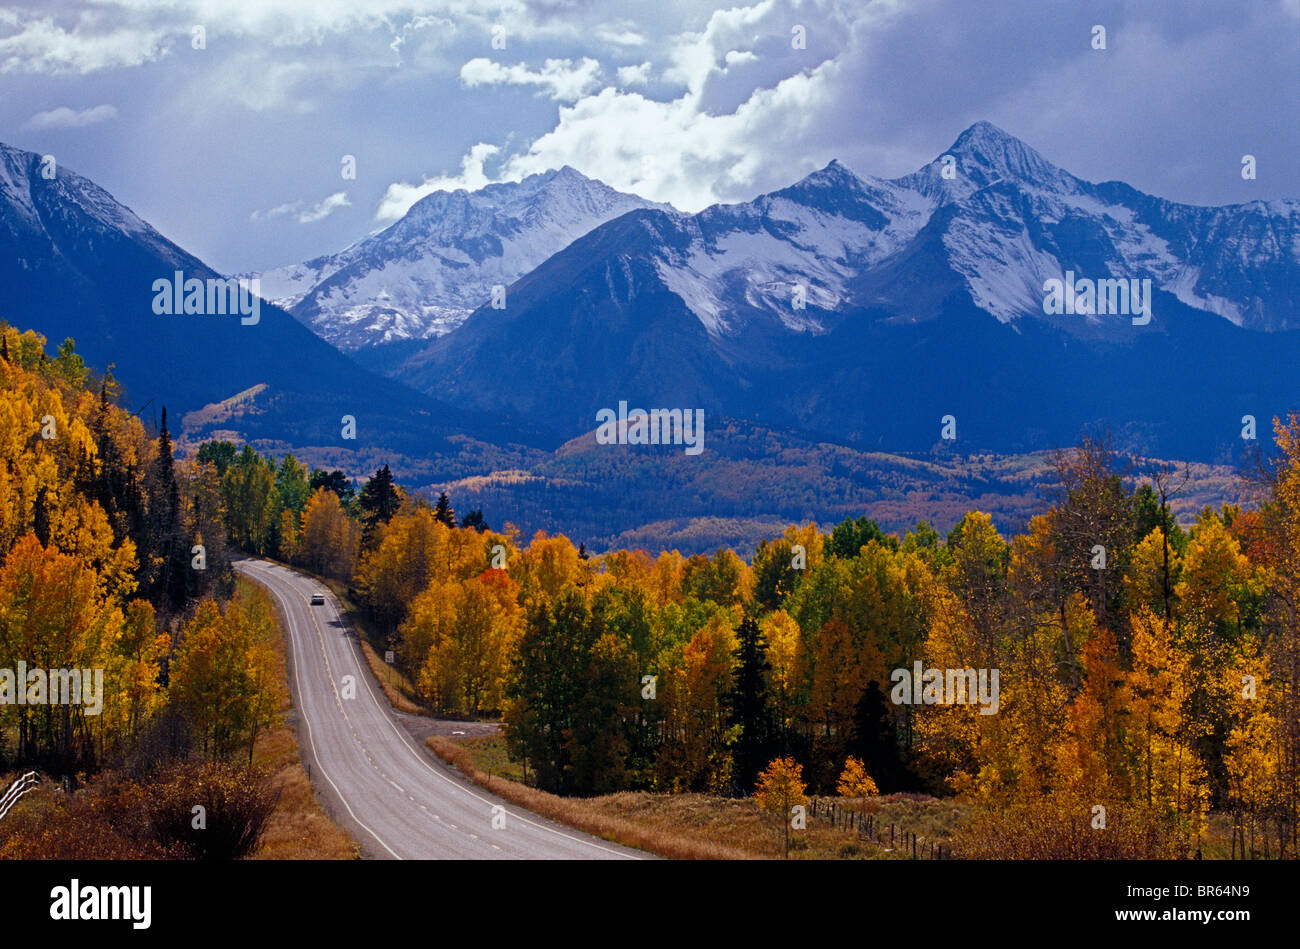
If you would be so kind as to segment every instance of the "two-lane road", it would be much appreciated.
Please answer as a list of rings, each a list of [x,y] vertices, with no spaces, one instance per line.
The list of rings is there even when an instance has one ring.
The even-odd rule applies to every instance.
[[[404,859],[634,859],[647,854],[614,845],[537,816],[480,790],[423,749],[393,717],[391,707],[373,680],[358,644],[348,631],[336,599],[315,580],[281,566],[255,559],[236,562],[235,570],[267,589],[279,609],[291,650],[289,678],[298,719],[298,738],[304,760],[310,762],[313,783],[339,822],[348,827],[368,857]],[[324,591],[325,606],[310,606],[310,597]]]

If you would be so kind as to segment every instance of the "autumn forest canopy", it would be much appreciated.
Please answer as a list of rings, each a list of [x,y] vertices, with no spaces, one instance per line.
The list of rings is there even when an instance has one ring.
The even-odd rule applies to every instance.
[[[1300,417],[1275,420],[1277,460],[1262,469],[1258,505],[1204,510],[1185,528],[1170,513],[1179,474],[1167,467],[1133,480],[1106,439],[1087,439],[1055,458],[1056,492],[1019,536],[1002,536],[987,513],[970,510],[945,537],[923,521],[900,537],[859,516],[828,528],[795,524],[760,545],[751,563],[725,548],[709,556],[622,550],[592,554],[563,535],[522,537],[506,522],[494,531],[479,510],[458,516],[446,494],[433,504],[402,488],[385,465],[363,483],[229,442],[206,442],[190,458],[175,458],[164,412],[156,432],[116,404],[112,376],[91,376],[68,341],[50,358],[39,335],[4,327],[0,367],[0,664],[105,669],[104,712],[0,704],[0,772],[29,764],[67,775],[147,768],[146,760],[239,761],[276,717],[282,697],[270,673],[274,617],[267,602],[236,586],[230,560],[245,555],[276,558],[339,584],[376,647],[389,649],[420,703],[437,716],[500,719],[511,757],[524,763],[530,784],[566,796],[629,790],[746,796],[771,785],[774,760],[795,764],[810,793],[833,794],[849,774],[855,787],[960,798],[974,808],[962,842],[967,856],[1186,856],[1196,851],[1214,814],[1231,815],[1234,836],[1269,842],[1272,856],[1294,856],[1300,815]],[[963,702],[896,702],[894,670],[997,670],[997,714]],[[1103,843],[1092,833],[1099,805],[1112,831]]]

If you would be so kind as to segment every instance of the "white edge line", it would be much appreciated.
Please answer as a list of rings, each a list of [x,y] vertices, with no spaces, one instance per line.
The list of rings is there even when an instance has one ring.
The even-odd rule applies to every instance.
[[[434,768],[422,752],[410,743],[409,736],[392,720],[391,707],[386,697],[381,704],[374,691],[373,674],[366,674],[370,670],[360,649],[359,636],[355,642],[349,637],[350,649],[363,672],[359,677],[366,683],[367,691],[376,705],[385,721],[401,741],[422,765],[440,780],[484,804],[495,807],[499,802],[478,794]],[[623,859],[637,860],[644,859],[636,854],[625,853],[595,842],[571,835],[539,823],[517,813],[512,813],[517,820],[547,833],[612,854]],[[336,610],[336,619],[343,621],[342,615]],[[294,576],[303,577],[299,573],[289,570]],[[503,807],[507,802],[501,801]]]
[[[403,859],[353,812],[346,798],[327,772],[321,761],[315,745],[309,716],[304,706],[301,717],[306,724],[313,758],[318,768],[334,790],[354,821],[365,830],[397,860]],[[283,608],[284,618],[297,651],[296,636],[293,631],[293,623],[288,610],[284,605],[280,595],[269,583],[261,584],[276,600]],[[294,661],[294,677],[298,695],[303,695],[298,674],[298,663]],[[233,566],[238,571],[239,563]]]

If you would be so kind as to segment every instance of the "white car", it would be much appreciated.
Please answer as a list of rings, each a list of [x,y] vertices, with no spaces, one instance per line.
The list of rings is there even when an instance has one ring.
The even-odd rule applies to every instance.
[[[325,605],[325,598],[323,593],[316,593],[311,596],[310,603],[312,606]]]

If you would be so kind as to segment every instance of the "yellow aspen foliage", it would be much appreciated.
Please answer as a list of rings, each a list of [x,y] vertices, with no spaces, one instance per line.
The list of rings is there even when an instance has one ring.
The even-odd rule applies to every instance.
[[[297,513],[291,510],[286,510],[281,513],[279,528],[279,535],[280,553],[286,559],[292,562],[297,560],[299,556],[299,529]]]
[[[1205,730],[1187,715],[1192,682],[1187,672],[1187,658],[1174,647],[1169,623],[1148,609],[1132,618],[1132,669],[1127,678],[1128,701],[1125,740],[1128,747],[1130,782],[1133,798],[1148,808],[1185,819],[1195,831],[1201,828],[1208,800],[1205,769],[1196,751],[1196,743]]]
[[[477,714],[484,710],[501,708],[508,661],[522,628],[522,611],[517,603],[515,585],[503,571],[489,570],[470,580],[435,581],[414,601],[406,621],[401,625],[401,648],[406,664],[419,670],[417,682],[423,698],[440,713]]]
[[[309,499],[304,510],[299,545],[299,561],[316,573],[340,579],[352,578],[360,539],[360,528],[344,511],[336,493],[322,486]]]
[[[1261,657],[1241,666],[1231,674],[1236,693],[1234,723],[1228,735],[1224,763],[1228,778],[1229,805],[1236,813],[1234,832],[1240,834],[1242,854],[1247,850],[1246,837],[1249,833],[1249,851],[1254,855],[1257,835],[1271,810],[1285,806],[1289,794],[1295,794],[1294,787],[1288,787],[1284,762],[1286,739],[1282,723],[1272,711],[1278,697],[1269,686],[1268,661]]]
[[[867,772],[862,762],[855,757],[849,755],[837,783],[837,793],[843,797],[864,800],[879,795],[879,790],[875,781]]]
[[[44,546],[30,533],[19,540],[8,553],[0,570],[0,669],[15,670],[20,662],[33,669],[103,670],[108,664],[109,652],[120,634],[123,618],[120,608],[100,595],[101,580],[94,571],[74,557]],[[17,727],[19,755],[33,751],[33,745],[45,745],[49,750],[74,737],[65,730],[90,729],[92,716],[87,717],[83,690],[83,704],[73,706],[67,716],[56,714],[48,701],[33,705],[14,705],[12,694],[0,707],[0,728]]]
[[[128,604],[120,632],[112,646],[106,673],[111,700],[106,703],[105,712],[107,729],[128,739],[135,735],[140,726],[162,705],[164,694],[159,682],[161,666],[170,649],[170,636],[157,631],[154,608],[146,601],[138,600]]]
[[[717,610],[681,649],[681,658],[663,675],[659,695],[666,718],[665,727],[671,752],[659,758],[659,781],[673,790],[722,791],[730,777],[730,759],[727,750],[726,696],[733,684],[733,655],[737,642],[735,632],[737,617],[727,610]]]
[[[603,555],[599,561],[605,571],[599,576],[602,586],[640,590],[653,600],[657,598],[655,578],[655,560],[644,550],[627,551],[623,550],[615,550]]]
[[[452,581],[439,582],[435,580],[412,603],[406,619],[400,627],[398,652],[405,667],[418,669],[416,684],[422,700],[439,712],[455,711],[460,702],[457,668],[458,663],[456,630],[459,583]]]
[[[1008,554],[1008,547],[993,524],[991,516],[984,512],[974,511],[967,514],[958,525],[959,533],[956,544],[952,546],[952,562],[945,572],[945,578],[950,588],[961,600],[971,622],[977,659],[986,666],[994,654],[1002,593],[1006,582],[1004,563]]]
[[[120,543],[116,541],[107,517],[102,507],[77,495],[59,512],[51,525],[51,542],[61,550],[73,555],[96,571],[98,581],[96,593],[99,597],[123,600],[135,592],[137,585],[135,572],[137,567],[135,543],[129,538],[123,538]]]
[[[539,530],[526,549],[513,559],[507,570],[521,589],[525,608],[556,600],[571,586],[582,586],[591,579],[591,567],[579,558],[577,549],[567,537],[560,535],[552,537]]]
[[[982,732],[993,716],[981,716],[972,696],[970,704],[939,704],[910,706],[906,711],[910,716],[917,753],[924,763],[923,769],[927,774],[952,775],[951,786],[956,790],[969,789],[971,780],[979,767],[977,759]],[[972,624],[962,603],[950,592],[936,597],[932,610],[929,632],[924,648],[917,657],[925,668],[951,669],[982,668],[982,660],[976,658],[977,646],[972,637]],[[903,667],[910,677],[912,671],[910,664]]]
[[[825,735],[846,741],[851,731],[853,715],[857,702],[869,681],[889,682],[883,657],[872,636],[862,627],[853,627],[841,616],[835,615],[823,626],[816,640],[811,697],[811,713],[822,726]]]
[[[1211,629],[1226,628],[1234,631],[1240,629],[1244,609],[1264,594],[1264,583],[1257,570],[1244,555],[1239,542],[1216,515],[1208,514],[1202,517],[1192,534],[1175,591],[1186,613],[1209,624]]]
[[[783,610],[779,609],[763,616],[759,622],[760,629],[767,646],[767,658],[769,665],[766,683],[780,727],[787,727],[792,716],[799,687],[799,675],[801,664],[802,637],[798,624]]]
[[[1136,610],[1145,607],[1156,613],[1164,614],[1164,596],[1165,546],[1163,534],[1159,528],[1154,528],[1133,549],[1123,580],[1125,594],[1131,609]],[[1169,560],[1168,569],[1170,578],[1178,577],[1181,567],[1181,558],[1177,551],[1171,546],[1168,552]]]
[[[794,808],[807,805],[806,787],[803,779],[802,766],[791,758],[779,758],[774,760],[758,775],[754,798],[760,808],[778,817],[782,824],[786,856],[789,850],[789,836]]]
[[[685,567],[685,559],[678,551],[664,551],[654,560],[653,577],[653,585],[654,601],[658,606],[662,607],[674,602],[680,602],[682,598],[681,582]]]
[[[218,760],[246,748],[250,759],[257,736],[273,724],[282,700],[282,687],[276,672],[276,655],[271,639],[275,628],[263,594],[240,597],[226,605],[224,612],[214,600],[203,600],[181,630],[181,640],[170,668],[171,695],[186,715],[202,744],[204,754]]]
[[[1084,687],[1070,704],[1062,741],[1057,751],[1055,786],[1080,799],[1106,800],[1127,797],[1130,789],[1125,768],[1125,749],[1124,736],[1130,702],[1125,671],[1121,667],[1115,637],[1109,629],[1101,628],[1082,648],[1080,658],[1084,673]]]

